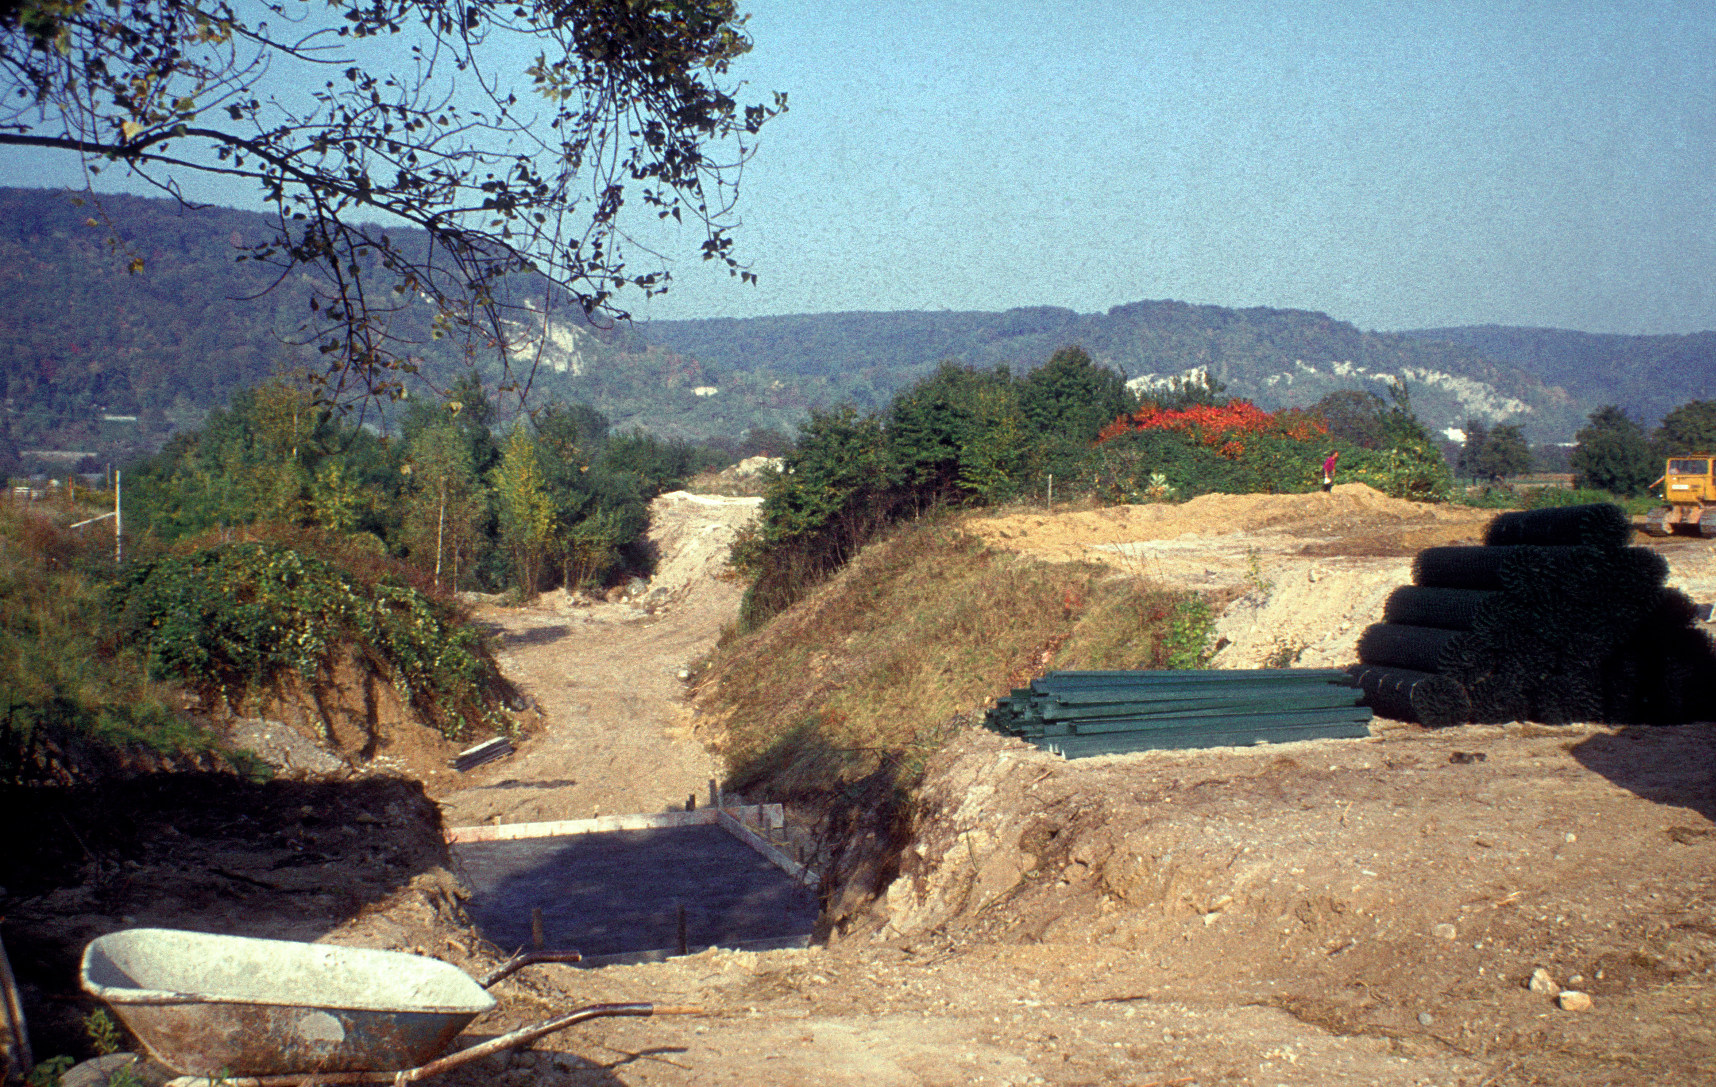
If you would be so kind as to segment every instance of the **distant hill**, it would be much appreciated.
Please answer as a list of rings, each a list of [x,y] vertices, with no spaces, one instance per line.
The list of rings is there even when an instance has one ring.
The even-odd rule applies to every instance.
[[[532,403],[574,398],[594,404],[621,427],[640,426],[669,437],[710,438],[762,426],[791,429],[810,408],[846,402],[874,409],[945,359],[1028,371],[1062,346],[1077,343],[1142,386],[1200,370],[1265,406],[1309,405],[1336,388],[1383,390],[1387,378],[1405,378],[1422,419],[1436,428],[1458,426],[1471,416],[1521,423],[1533,441],[1566,440],[1596,404],[1619,401],[1649,426],[1679,402],[1714,395],[1716,335],[1632,337],[1493,327],[1394,333],[1367,332],[1318,312],[1144,301],[1089,315],[1050,306],[995,312],[850,313],[666,322],[602,330],[557,314],[536,364]],[[240,247],[272,234],[271,219],[223,207],[189,211],[168,200],[107,196],[98,210],[50,190],[0,189],[0,446],[94,451],[107,460],[156,446],[175,427],[195,424],[207,410],[286,363],[315,363],[315,352],[290,346],[305,314],[306,280],[294,279],[272,286],[275,269],[236,260]],[[425,306],[397,316],[393,331],[421,344],[425,372],[443,381],[463,365],[452,342],[430,340]],[[144,259],[141,272],[127,272],[133,255]],[[490,359],[479,366],[490,377],[500,370]]]
[[[1585,333],[1577,331],[1484,325],[1403,332],[1402,336],[1461,344],[1497,362],[1524,370],[1548,384],[1563,387],[1577,400],[1593,405],[1617,403],[1637,420],[1653,427],[1667,411],[1692,399],[1716,399],[1716,330],[1680,335],[1641,336]]]
[[[196,424],[210,408],[224,404],[234,390],[256,384],[284,366],[317,364],[314,348],[299,348],[309,283],[297,276],[275,284],[278,269],[239,259],[241,247],[273,236],[273,221],[262,214],[223,208],[185,209],[169,200],[112,195],[82,206],[60,190],[0,189],[0,447],[90,450],[106,461],[155,448],[174,428]],[[813,404],[834,402],[847,394],[824,381],[780,382],[761,372],[714,376],[701,363],[646,342],[627,329],[607,330],[556,319],[531,389],[532,402],[578,398],[598,406],[620,427],[640,425],[673,437],[710,437],[761,425],[790,429]],[[430,338],[428,307],[418,305],[393,318],[393,332],[417,344],[426,374],[443,382],[463,366],[455,341]],[[492,358],[479,366],[492,379],[501,371]],[[423,244],[412,232],[399,232],[401,244]],[[128,272],[132,258],[142,258],[141,271]],[[515,371],[532,360],[515,358]]]
[[[1046,307],[991,313],[957,312],[852,313],[651,323],[638,329],[647,340],[722,369],[757,365],[779,373],[844,379],[865,390],[889,383],[889,375],[921,375],[948,357],[981,367],[1007,363],[1017,370],[1033,368],[1066,343],[1080,343],[1097,359],[1143,385],[1199,370],[1226,384],[1231,395],[1249,397],[1268,407],[1307,406],[1336,389],[1362,387],[1382,393],[1389,378],[1404,378],[1422,419],[1437,428],[1457,426],[1473,415],[1494,422],[1519,422],[1534,441],[1564,440],[1589,410],[1585,402],[1519,368],[1501,365],[1468,346],[1395,334],[1367,332],[1321,313],[1260,308],[1240,309],[1166,301],[1147,301],[1118,306],[1100,315]]]

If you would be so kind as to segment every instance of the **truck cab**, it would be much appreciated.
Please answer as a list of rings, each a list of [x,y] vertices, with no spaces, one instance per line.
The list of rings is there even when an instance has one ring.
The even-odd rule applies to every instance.
[[[1647,534],[1663,536],[1675,531],[1716,539],[1716,494],[1715,455],[1708,453],[1694,453],[1668,458],[1660,481],[1669,508],[1655,510],[1648,516],[1644,530]]]

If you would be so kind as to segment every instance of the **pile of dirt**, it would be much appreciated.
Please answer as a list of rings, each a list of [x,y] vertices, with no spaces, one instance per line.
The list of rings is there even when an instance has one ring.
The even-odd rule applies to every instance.
[[[1379,738],[1065,761],[1012,740],[972,730],[939,755],[922,790],[914,845],[872,917],[874,940],[1035,946],[1052,959],[1072,949],[1098,949],[1115,965],[1100,987],[1158,1001],[1275,1006],[1336,1033],[1388,1036],[1407,1053],[1457,1053],[1520,1064],[1520,1082],[1571,1082],[1623,1055],[1630,1082],[1690,1082],[1716,1063],[1716,1023],[1687,1024],[1685,1008],[1708,1003],[1716,958],[1716,931],[1707,922],[1715,902],[1716,726],[1551,729],[1518,725],[1427,731],[1408,726],[1381,729]],[[1577,1022],[1528,984],[1536,970],[1595,999],[1595,1010]],[[1668,1022],[1676,1022],[1674,1047],[1656,1045]]]
[[[489,728],[451,739],[423,720],[423,716],[375,667],[351,650],[309,682],[294,673],[285,674],[271,689],[246,701],[247,716],[229,718],[225,725],[227,740],[235,746],[252,751],[284,776],[310,780],[323,775],[390,773],[429,783],[435,792],[450,778],[449,763],[460,750],[494,734]],[[514,735],[528,732],[537,722],[536,715],[523,711],[516,689],[503,679],[495,685],[496,713],[509,722]]]
[[[1493,513],[1470,508],[1393,499],[1363,484],[1340,484],[1331,492],[1273,495],[1205,495],[1182,504],[1159,503],[1061,512],[1010,512],[973,519],[971,529],[996,547],[1026,552],[1050,561],[1094,561],[1169,581],[1181,580],[1181,566],[1193,556],[1234,547],[1244,550],[1322,555],[1410,556],[1423,547],[1476,541]]]
[[[657,554],[657,566],[649,581],[649,597],[676,600],[733,579],[726,560],[738,531],[755,519],[762,499],[753,497],[694,494],[684,490],[661,494],[650,506],[651,528],[648,536]]]

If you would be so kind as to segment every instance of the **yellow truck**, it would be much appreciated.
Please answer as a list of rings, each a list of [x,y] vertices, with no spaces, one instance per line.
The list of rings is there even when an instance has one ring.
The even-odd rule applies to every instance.
[[[1662,484],[1668,507],[1656,510],[1648,515],[1643,531],[1651,536],[1668,536],[1672,531],[1716,539],[1716,477],[1711,474],[1716,455],[1696,452],[1667,459],[1664,475],[1650,486]]]

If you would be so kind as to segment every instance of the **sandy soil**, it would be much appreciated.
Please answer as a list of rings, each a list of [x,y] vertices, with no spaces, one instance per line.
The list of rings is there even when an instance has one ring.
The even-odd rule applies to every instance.
[[[518,754],[474,770],[439,799],[448,825],[586,818],[594,815],[683,809],[692,795],[706,803],[709,782],[722,776],[718,760],[692,734],[682,675],[696,658],[710,651],[737,609],[743,587],[725,574],[725,558],[736,531],[754,517],[759,500],[672,492],[652,503],[650,537],[659,554],[656,575],[628,600],[593,603],[561,593],[547,594],[531,607],[480,607],[476,616],[499,635],[497,662],[542,714],[542,729]]]
[[[1393,588],[1411,583],[1411,559],[1422,547],[1477,544],[1494,511],[1394,500],[1362,484],[1341,484],[1328,493],[1293,495],[1208,495],[1186,503],[1117,507],[1054,514],[1013,512],[973,519],[970,528],[992,545],[1054,561],[1092,561],[1176,587],[1211,592],[1230,600],[1216,627],[1218,651],[1211,664],[1222,669],[1274,666],[1337,667],[1354,662],[1356,642],[1366,626],[1381,620],[1383,604]],[[1716,550],[1703,541],[1636,537],[1636,543],[1658,549],[1671,564],[1670,583],[1704,604],[1716,600]]]

